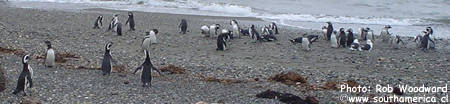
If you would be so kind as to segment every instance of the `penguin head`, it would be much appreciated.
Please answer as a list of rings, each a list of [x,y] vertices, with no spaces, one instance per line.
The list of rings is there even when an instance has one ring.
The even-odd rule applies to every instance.
[[[25,57],[24,55],[22,60],[23,64],[27,64],[30,59],[30,56],[29,55],[25,55]]]
[[[350,33],[353,32],[352,28],[349,28],[345,31]]]
[[[344,28],[340,28],[339,31],[340,32],[344,32],[346,30]]]
[[[366,27],[365,29],[366,31],[370,30],[370,28]]]
[[[51,46],[51,42],[49,41],[45,41],[45,45],[46,44],[48,49],[49,49],[53,48]]]
[[[253,24],[249,27],[252,29],[256,28],[255,27]]]
[[[119,14],[114,14],[113,17],[118,17]]]
[[[156,29],[152,29],[152,30],[155,34],[156,36],[158,34],[158,30]]]
[[[384,26],[384,29],[389,30],[387,29],[393,28],[389,25],[385,25],[387,26]]]
[[[130,16],[133,16],[133,13],[132,12],[128,12],[129,17]]]
[[[110,42],[105,45],[105,49],[106,51],[110,51],[110,49],[113,43],[111,42]]]
[[[422,36],[424,36],[428,34],[428,32],[426,31],[422,31]]]
[[[427,27],[426,30],[429,34],[432,34],[433,33],[433,29],[431,27]]]

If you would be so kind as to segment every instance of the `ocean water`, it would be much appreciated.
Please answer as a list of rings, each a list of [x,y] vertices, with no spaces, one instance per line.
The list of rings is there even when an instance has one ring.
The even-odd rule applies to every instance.
[[[359,27],[368,27],[379,33],[385,24],[394,27],[390,30],[394,35],[409,36],[414,36],[418,34],[428,26],[433,27],[437,38],[445,38],[449,39],[450,35],[450,0],[8,0],[11,5],[24,8],[39,8],[62,9],[75,9],[100,8],[135,11],[154,12],[178,14],[204,15],[213,16],[251,17],[260,18],[267,21],[274,22],[283,25],[301,28],[311,29],[315,29],[319,30],[328,21],[332,22],[335,28],[352,28],[356,33]]]

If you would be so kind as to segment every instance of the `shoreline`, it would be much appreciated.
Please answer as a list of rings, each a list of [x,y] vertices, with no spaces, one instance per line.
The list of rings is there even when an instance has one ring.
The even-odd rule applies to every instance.
[[[249,43],[250,37],[230,41],[230,49],[226,51],[215,51],[216,38],[205,38],[200,33],[199,26],[207,24],[220,23],[227,27],[230,19],[237,19],[244,28],[250,24],[264,25],[270,23],[256,18],[204,16],[141,12],[134,12],[136,22],[136,31],[128,31],[128,26],[124,26],[124,36],[117,36],[111,32],[104,32],[112,14],[119,14],[119,21],[123,23],[126,19],[126,11],[95,9],[82,10],[78,12],[68,12],[64,11],[16,8],[0,5],[0,14],[8,14],[0,18],[0,33],[2,37],[0,47],[6,47],[12,49],[19,49],[36,57],[46,51],[44,40],[51,40],[56,52],[65,52],[81,57],[68,59],[67,63],[61,63],[55,68],[46,68],[41,64],[42,60],[34,58],[30,63],[35,70],[35,84],[30,93],[32,98],[38,99],[44,103],[97,103],[141,103],[146,102],[169,103],[194,103],[199,101],[225,103],[282,103],[277,100],[256,98],[255,95],[268,89],[281,92],[290,93],[302,97],[313,96],[322,103],[339,103],[337,96],[345,94],[356,95],[356,94],[325,89],[315,90],[308,89],[308,85],[320,88],[331,82],[355,81],[358,85],[374,86],[378,84],[408,84],[414,86],[425,84],[439,86],[448,82],[450,69],[449,60],[448,39],[441,40],[438,46],[444,47],[435,51],[425,52],[415,48],[413,43],[409,42],[402,48],[397,50],[387,47],[381,43],[375,43],[375,48],[370,52],[353,52],[343,48],[336,49],[330,48],[327,41],[320,40],[312,45],[312,51],[308,52],[301,49],[299,45],[294,45],[287,41],[304,33],[311,34],[318,34],[318,31],[306,29],[295,29],[294,27],[280,26],[279,42]],[[152,48],[151,58],[154,65],[161,68],[170,64],[186,69],[189,74],[168,74],[164,77],[154,76],[153,87],[149,89],[142,88],[139,74],[135,75],[130,74],[143,60],[142,54],[139,49],[145,31],[156,28],[161,32],[157,35],[160,42]],[[8,81],[6,90],[0,93],[1,103],[15,103],[21,100],[21,96],[15,96],[10,93],[16,86],[17,76],[21,68],[19,56],[6,53],[0,53],[1,64]],[[114,73],[108,77],[101,76],[99,70],[76,69],[68,69],[66,65],[83,66],[94,68],[99,66],[104,52],[104,44],[111,41],[115,43],[112,49],[113,57],[125,68],[123,73]],[[268,81],[265,79],[282,72],[296,72],[307,79],[307,85],[287,85],[277,82]],[[245,83],[227,84],[205,81],[196,75],[224,79],[252,80],[258,77],[259,81],[252,81]],[[177,25],[181,19],[187,19],[190,32],[184,35],[178,33]],[[98,31],[92,29],[94,19],[99,15],[104,15],[104,27]],[[391,93],[364,93],[360,96],[367,96],[374,94],[378,96],[388,95]],[[422,93],[406,93],[411,96],[422,95]],[[441,96],[438,92],[426,95]],[[129,84],[122,84],[128,80]]]

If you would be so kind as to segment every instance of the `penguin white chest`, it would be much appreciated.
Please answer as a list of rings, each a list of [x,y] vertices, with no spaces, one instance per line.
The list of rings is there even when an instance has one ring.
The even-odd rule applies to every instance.
[[[45,63],[46,61],[46,66],[54,66],[55,64],[55,54],[53,49],[48,49],[47,52],[46,59]]]
[[[302,37],[302,47],[306,50],[310,50],[310,43],[308,39],[309,38],[304,37],[303,39]]]
[[[331,47],[336,48],[338,47],[337,41],[336,34],[332,34],[330,38],[331,38],[330,41],[330,43]]]
[[[151,43],[153,44],[158,43],[157,40],[156,35],[154,34],[150,34],[149,37]]]

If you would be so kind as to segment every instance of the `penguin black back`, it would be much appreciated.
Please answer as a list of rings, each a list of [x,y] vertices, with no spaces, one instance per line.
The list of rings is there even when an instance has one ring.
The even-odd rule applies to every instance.
[[[133,31],[135,30],[135,25],[134,16],[132,12],[129,12],[128,15],[129,16],[126,22],[127,25],[129,23],[130,30]]]
[[[108,75],[110,74],[112,69],[112,65],[111,60],[112,62],[112,58],[111,54],[110,49],[113,43],[111,42],[110,42],[106,44],[105,47],[105,52],[103,57],[102,64],[101,68],[103,72],[103,75]]]
[[[133,74],[135,74],[138,70],[143,69],[141,76],[141,80],[143,84],[142,86],[145,87],[151,86],[152,76],[152,71],[151,73],[152,69],[156,71],[161,75],[162,75],[158,69],[153,65],[150,59],[149,54],[147,50],[144,50],[145,56],[145,60],[143,64],[137,68],[136,69]]]
[[[187,29],[188,25],[186,20],[184,19],[182,19],[180,25],[179,24],[180,31],[181,32],[179,33],[186,34]]]
[[[101,16],[98,16],[94,24],[94,27],[92,28],[96,29],[100,29],[101,25],[102,27],[103,16],[99,15]]]
[[[348,29],[347,30],[347,46],[350,46],[353,42],[355,38],[353,32],[354,31],[350,28]]]
[[[118,36],[122,36],[122,28],[121,23],[117,23],[117,30],[116,31]]]
[[[328,26],[327,27],[327,31],[326,35],[328,40],[330,40],[331,35],[333,30],[333,27],[331,22],[327,22]]]
[[[339,37],[340,43],[339,41],[340,44],[339,45],[345,48],[347,44],[347,40],[346,42],[347,38],[346,35],[344,31],[344,28],[340,28],[339,33]]]

